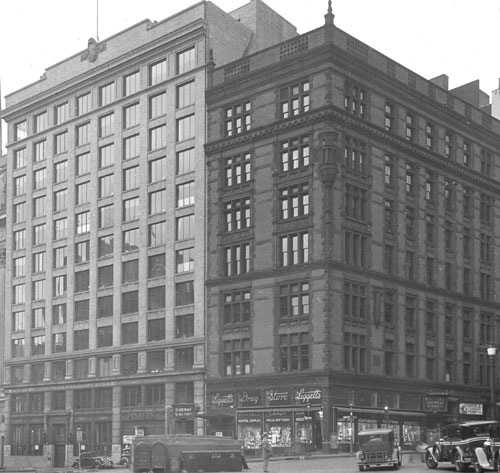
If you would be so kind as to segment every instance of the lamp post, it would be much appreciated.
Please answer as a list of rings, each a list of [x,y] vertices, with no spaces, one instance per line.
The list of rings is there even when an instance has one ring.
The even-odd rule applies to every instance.
[[[497,351],[497,347],[491,345],[487,348],[487,352],[490,363],[489,362],[490,368],[489,366],[490,372],[490,392],[491,414],[494,421],[496,418],[496,414],[495,391],[495,375],[494,371],[495,359]]]

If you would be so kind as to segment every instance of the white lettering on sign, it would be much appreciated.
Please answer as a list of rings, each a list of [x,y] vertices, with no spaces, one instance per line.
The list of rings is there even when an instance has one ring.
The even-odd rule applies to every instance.
[[[212,398],[212,404],[214,404],[218,406],[219,407],[233,404],[234,402],[232,393],[225,395],[220,395],[220,393],[216,393]]]
[[[280,392],[271,390],[267,392],[267,399],[270,401],[287,401],[289,396],[289,392]]]
[[[320,389],[316,389],[313,391],[307,391],[303,388],[298,391],[296,391],[296,396],[295,398],[297,401],[308,402],[311,400],[320,400],[321,398],[321,391]]]
[[[240,402],[245,403],[252,403],[256,405],[257,405],[259,397],[257,396],[251,396],[246,392],[244,392],[240,394]]]

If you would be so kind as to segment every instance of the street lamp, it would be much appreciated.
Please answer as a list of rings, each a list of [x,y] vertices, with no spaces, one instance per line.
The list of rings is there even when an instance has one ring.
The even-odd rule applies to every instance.
[[[495,359],[497,351],[497,347],[491,345],[487,348],[487,352],[490,363],[490,392],[491,414],[494,421],[496,418],[496,413],[495,392],[495,376],[494,369]]]

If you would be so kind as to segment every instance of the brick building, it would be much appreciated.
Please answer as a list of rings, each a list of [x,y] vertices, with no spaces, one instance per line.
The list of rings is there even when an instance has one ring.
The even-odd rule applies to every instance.
[[[5,465],[45,467],[49,455],[55,468],[71,464],[79,447],[119,459],[122,446],[135,434],[204,433],[205,388],[205,233],[205,164],[204,160],[206,71],[208,59],[224,64],[297,35],[295,28],[259,0],[254,0],[230,14],[204,1],[160,22],[144,21],[100,42],[90,39],[86,49],[48,68],[38,81],[8,95],[2,117],[8,123],[6,180],[7,228],[5,276],[8,283],[5,299]]]
[[[440,424],[451,420],[491,417],[487,346],[498,343],[499,287],[498,267],[499,179],[500,122],[491,116],[488,98],[475,82],[449,91],[446,75],[428,81],[336,27],[330,5],[322,27],[232,63],[216,66],[210,73],[207,106],[208,142],[206,146],[207,182],[207,412],[209,433],[221,432],[242,438],[248,455],[259,451],[261,433],[269,431],[276,453],[336,447],[349,449],[360,429],[391,425],[406,449],[423,440],[431,440]]]

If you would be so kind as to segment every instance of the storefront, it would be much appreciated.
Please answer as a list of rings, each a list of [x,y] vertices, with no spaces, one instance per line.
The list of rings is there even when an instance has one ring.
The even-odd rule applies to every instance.
[[[209,403],[212,417],[218,411],[227,412],[228,407],[233,410],[232,422],[236,424],[236,437],[242,442],[246,455],[251,456],[260,455],[262,433],[267,432],[275,455],[280,455],[306,452],[322,448],[323,416],[323,389],[313,386],[298,386],[294,387],[282,387],[274,389],[254,390],[243,390],[232,392],[215,392],[210,395]]]

